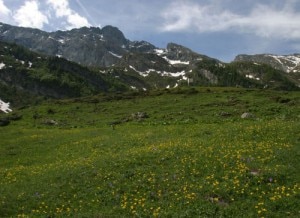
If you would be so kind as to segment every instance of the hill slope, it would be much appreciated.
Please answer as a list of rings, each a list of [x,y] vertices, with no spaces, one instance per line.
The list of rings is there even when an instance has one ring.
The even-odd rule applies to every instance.
[[[289,92],[232,88],[176,88],[178,89],[144,93],[104,95],[64,100],[51,100],[38,105],[15,111],[21,115],[23,119],[12,121],[7,127],[0,127],[0,217],[135,217],[242,217],[246,215],[250,217],[299,217],[299,161],[300,97],[299,92]],[[240,118],[244,111],[252,114],[251,118]]]

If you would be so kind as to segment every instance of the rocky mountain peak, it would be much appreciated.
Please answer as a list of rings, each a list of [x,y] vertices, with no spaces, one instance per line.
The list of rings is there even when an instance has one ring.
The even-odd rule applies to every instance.
[[[133,52],[144,52],[148,53],[154,51],[155,48],[156,50],[156,47],[150,43],[142,40],[143,41],[134,41],[130,42],[129,47],[130,51]]]
[[[188,48],[184,47],[184,46],[173,43],[168,43],[167,45],[166,54],[166,58],[170,59],[171,60],[178,60],[184,62],[189,62],[190,64],[198,61],[202,61],[204,59],[212,59],[204,55],[201,55],[195,52]]]
[[[104,27],[103,27],[101,31],[105,39],[113,41],[121,45],[127,44],[128,41],[120,30],[116,27],[114,27],[109,25]]]
[[[189,49],[181,45],[180,45],[173,43],[168,43],[167,45],[167,49],[169,52],[178,53],[184,53],[188,54],[189,53],[193,53],[192,50]]]

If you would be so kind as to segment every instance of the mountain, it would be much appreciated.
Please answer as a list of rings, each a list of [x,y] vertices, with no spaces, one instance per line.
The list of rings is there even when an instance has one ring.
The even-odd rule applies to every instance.
[[[299,86],[300,86],[300,54],[282,55],[266,54],[248,55],[242,54],[235,57],[234,62],[251,62],[257,65],[264,64],[270,65],[274,68],[285,72],[287,77],[293,81],[293,82]]]
[[[299,74],[295,67],[290,74],[280,68],[272,66],[269,62],[265,64],[252,61],[241,56],[231,63],[224,63],[216,59],[197,53],[186,47],[173,43],[169,43],[166,48],[158,48],[145,41],[129,41],[118,28],[110,26],[103,27],[102,29],[93,27],[85,27],[68,31],[45,32],[37,29],[18,27],[0,23],[0,88],[3,101],[12,101],[2,96],[13,96],[14,91],[41,96],[59,98],[77,97],[104,92],[110,92],[130,90],[147,90],[159,88],[171,88],[190,85],[215,86],[237,86],[251,88],[266,88],[290,90],[296,90],[300,80],[296,78]]]
[[[286,72],[287,73],[300,73],[300,54],[286,55],[278,55],[266,54],[248,55],[243,54],[243,55],[237,55],[234,61],[245,61],[257,63],[262,63],[270,65],[276,69],[282,70]]]
[[[42,55],[31,51],[19,45],[2,42],[0,40],[0,91],[2,100],[11,102],[13,99],[16,103],[22,101],[22,98],[26,96],[42,96],[54,98],[63,98],[76,97],[90,95],[102,92],[107,92],[111,89],[119,90],[121,91],[126,89],[126,86],[117,82],[113,78],[108,75],[104,75],[99,72],[80,65],[74,62],[68,61],[62,58]]]
[[[0,40],[8,42],[12,42],[26,47],[36,52],[48,55],[63,57],[71,61],[88,66],[109,66],[113,64],[124,54],[131,44],[124,36],[122,32],[116,28],[111,26],[107,26],[102,29],[93,27],[89,28],[85,27],[68,31],[58,31],[50,33],[36,29],[11,26],[6,24],[0,23]]]
[[[106,26],[102,29],[93,27],[88,28],[84,27],[67,31],[46,32],[37,29],[12,26],[4,23],[0,23],[0,40],[3,41],[18,44],[28,48],[33,51],[46,55],[62,57],[68,60],[73,61],[86,66],[101,67],[107,67],[112,66],[120,62],[124,63],[124,59],[120,60],[125,55],[131,53],[150,53],[158,55],[164,58],[171,64],[182,64],[208,57],[196,53],[185,47],[171,43],[168,44],[166,49],[160,49],[145,41],[131,41],[125,38],[123,34],[118,28],[110,26]]]

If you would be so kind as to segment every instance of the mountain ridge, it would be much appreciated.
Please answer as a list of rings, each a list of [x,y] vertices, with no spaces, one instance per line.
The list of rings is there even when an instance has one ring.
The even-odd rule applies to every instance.
[[[275,68],[276,69],[282,70],[287,73],[291,73],[291,72],[295,73],[300,72],[300,54],[296,53],[294,54],[286,55],[266,54],[259,54],[253,55],[241,54],[236,56],[234,60],[235,61],[249,61],[257,63],[263,63],[268,64]]]
[[[40,95],[58,98],[65,97],[78,97],[84,95],[102,92],[134,90],[144,90],[192,85],[199,86],[238,86],[248,88],[266,88],[290,90],[300,89],[300,75],[296,68],[289,72],[285,71],[279,67],[273,66],[268,61],[279,63],[277,56],[269,57],[263,63],[258,56],[240,55],[231,63],[225,63],[217,59],[206,56],[176,43],[168,43],[166,48],[158,48],[146,41],[129,41],[117,27],[107,26],[101,29],[97,27],[85,27],[68,31],[58,31],[49,33],[41,30],[30,28],[16,27],[0,23],[0,66],[0,89],[4,90],[11,86],[17,89]],[[291,60],[298,61],[298,54],[294,56],[288,56]],[[56,89],[51,89],[48,83],[51,81]],[[63,84],[69,91],[60,88]],[[282,60],[281,64],[289,63]],[[32,85],[26,87],[26,82]],[[33,58],[37,64],[33,63]],[[48,79],[46,86],[44,84]]]

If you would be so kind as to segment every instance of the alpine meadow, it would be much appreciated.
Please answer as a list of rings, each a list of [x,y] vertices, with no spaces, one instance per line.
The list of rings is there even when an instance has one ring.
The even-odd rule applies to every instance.
[[[299,217],[299,165],[300,119],[299,114],[300,92],[273,91],[237,88],[194,88],[190,87],[146,92],[132,92],[62,100],[49,100],[20,109],[3,117],[10,119],[10,125],[0,128],[1,146],[0,217],[191,217]],[[249,113],[244,119],[240,116],[245,112]]]

